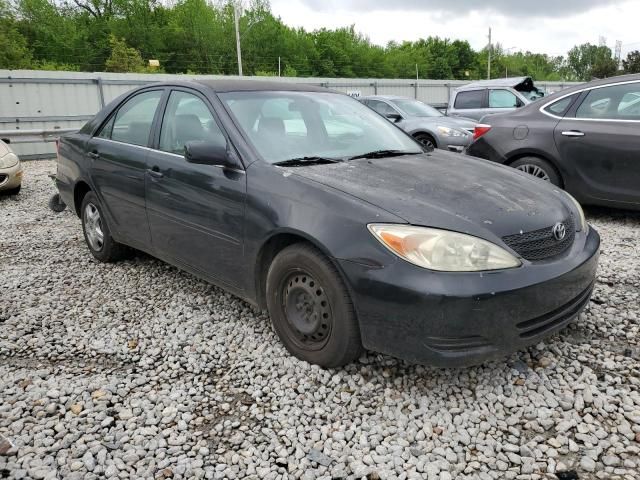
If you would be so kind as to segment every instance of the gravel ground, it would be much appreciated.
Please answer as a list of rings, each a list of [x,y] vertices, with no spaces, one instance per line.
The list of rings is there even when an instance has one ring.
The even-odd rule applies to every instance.
[[[170,266],[143,255],[112,266],[95,263],[84,244],[79,221],[69,210],[57,215],[47,209],[47,200],[54,190],[46,174],[55,171],[54,162],[25,162],[25,184],[19,197],[0,197],[0,478],[255,478],[314,478],[541,479],[640,478],[640,214],[590,209],[588,216],[603,238],[600,272],[592,302],[579,319],[558,336],[506,359],[467,369],[437,369],[412,365],[384,356],[369,353],[345,369],[325,370],[290,358],[273,333],[267,316],[236,298]]]

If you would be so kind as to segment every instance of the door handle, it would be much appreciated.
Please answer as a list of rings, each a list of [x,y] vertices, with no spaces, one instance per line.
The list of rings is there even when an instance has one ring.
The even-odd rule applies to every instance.
[[[98,159],[100,156],[100,154],[96,151],[95,150],[88,153],[89,157],[93,159]]]
[[[568,131],[563,131],[562,134],[563,136],[574,137],[582,137],[586,135],[583,132],[575,130],[570,130]]]
[[[164,175],[163,173],[159,171],[158,167],[154,167],[151,169],[147,169],[147,172],[151,177],[159,179],[164,177]]]

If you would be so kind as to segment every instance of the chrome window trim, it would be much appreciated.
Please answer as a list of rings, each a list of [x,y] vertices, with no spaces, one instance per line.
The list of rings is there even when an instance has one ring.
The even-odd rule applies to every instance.
[[[542,105],[539,109],[540,112],[545,115],[558,120],[562,120],[566,118],[547,112],[545,109],[549,106],[567,97],[575,94],[579,94],[593,90],[615,86],[622,85],[632,84],[636,83],[640,84],[640,80],[628,80],[630,81],[615,82],[607,84],[590,87],[568,93]],[[591,122],[603,122],[601,121],[619,123],[640,123],[640,120],[627,119],[587,118],[583,118],[571,117],[569,120]]]
[[[154,149],[149,147],[132,144],[124,142],[117,141],[100,137],[95,136],[91,138],[95,138],[103,141],[112,142],[118,144],[134,147],[153,152],[160,153],[173,156],[181,159],[186,161],[183,155],[176,154],[171,152],[167,152],[162,150]],[[246,174],[245,170],[226,167],[219,165],[209,165],[212,167],[217,168],[224,169],[238,173]]]

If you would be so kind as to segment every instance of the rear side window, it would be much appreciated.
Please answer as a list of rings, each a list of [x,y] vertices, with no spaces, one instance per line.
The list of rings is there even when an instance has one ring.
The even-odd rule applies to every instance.
[[[144,146],[148,145],[150,133],[155,113],[162,95],[162,91],[151,91],[139,94],[129,99],[118,110],[112,123],[110,120],[102,129],[111,128],[111,139],[117,141],[130,144]],[[101,130],[98,136],[107,138]]]
[[[456,97],[455,101],[454,108],[459,109],[473,109],[484,108],[485,90],[473,90],[471,91],[467,91],[459,92]]]
[[[396,114],[397,112],[395,109],[384,102],[376,100],[369,100],[368,106],[374,110],[381,115],[385,116],[391,114]]]
[[[589,92],[575,113],[577,118],[624,120],[640,120],[640,82],[636,83],[617,85],[593,89]]]
[[[553,115],[559,116],[563,116],[568,110],[571,105],[577,96],[579,96],[579,93],[574,94],[559,100],[547,106],[544,110],[549,113]]]
[[[489,90],[489,108],[514,108],[518,106],[518,101],[516,96],[511,92],[507,90],[499,89],[494,90]]]

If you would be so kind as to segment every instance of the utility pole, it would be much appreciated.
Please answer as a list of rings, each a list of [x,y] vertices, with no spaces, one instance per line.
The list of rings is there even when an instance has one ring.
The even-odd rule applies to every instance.
[[[282,57],[278,56],[278,77],[282,76],[281,75],[281,58]]]
[[[237,53],[238,73],[239,77],[243,75],[242,69],[241,48],[240,42],[239,21],[239,11],[240,7],[239,2],[235,1],[234,4],[234,21],[235,25],[236,47]]]
[[[419,80],[419,74],[418,65],[416,62],[416,80]]]
[[[491,27],[489,27],[488,40],[488,58],[487,79],[491,79],[491,56],[492,50]]]

